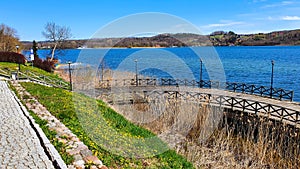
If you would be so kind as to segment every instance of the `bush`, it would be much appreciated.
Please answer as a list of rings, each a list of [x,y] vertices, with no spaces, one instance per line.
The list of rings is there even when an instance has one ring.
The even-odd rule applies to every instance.
[[[43,60],[37,57],[36,57],[33,62],[34,62],[34,66],[44,70],[48,72],[52,72],[54,68],[54,64],[56,64],[52,61],[48,60]]]
[[[24,64],[26,63],[26,59],[24,55],[18,53],[12,52],[0,52],[0,62],[6,62],[17,63]],[[34,61],[34,66],[44,70],[48,72],[52,72],[53,71],[55,62],[53,61],[47,60],[43,60],[37,57],[36,57]]]
[[[25,64],[26,60],[24,55],[18,53],[12,52],[0,52],[0,62],[11,62],[16,63]]]

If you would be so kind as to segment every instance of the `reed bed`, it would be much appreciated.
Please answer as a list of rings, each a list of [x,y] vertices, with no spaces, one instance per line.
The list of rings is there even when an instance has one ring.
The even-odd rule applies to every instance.
[[[299,130],[291,126],[263,117],[255,116],[248,114],[212,106],[207,103],[198,103],[172,98],[155,97],[144,99],[140,96],[127,95],[126,98],[130,98],[133,100],[130,104],[113,105],[114,110],[115,109],[129,120],[150,130],[156,134],[163,140],[167,142],[171,148],[176,149],[177,152],[185,156],[188,160],[193,162],[195,168],[292,168],[297,168],[300,164],[300,144]]]

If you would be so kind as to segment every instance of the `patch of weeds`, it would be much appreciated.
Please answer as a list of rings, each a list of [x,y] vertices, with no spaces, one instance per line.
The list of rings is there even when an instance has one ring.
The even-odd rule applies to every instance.
[[[29,111],[30,114],[43,131],[48,139],[49,139],[51,143],[56,149],[62,158],[63,160],[67,165],[72,163],[74,161],[74,157],[70,155],[66,152],[66,149],[67,145],[61,142],[59,142],[57,138],[56,139],[57,134],[55,131],[48,129],[50,128],[46,125],[48,124],[46,120],[43,120],[38,117],[33,111]]]
[[[68,166],[70,164],[74,161],[74,157],[70,155],[66,152],[66,149],[67,145],[61,142],[56,139],[55,139],[50,143],[52,143],[59,153],[63,160]]]
[[[23,99],[27,99],[26,100],[30,98],[30,96],[28,95],[23,95]]]
[[[36,101],[34,100],[29,100],[29,103],[32,104],[36,103]]]

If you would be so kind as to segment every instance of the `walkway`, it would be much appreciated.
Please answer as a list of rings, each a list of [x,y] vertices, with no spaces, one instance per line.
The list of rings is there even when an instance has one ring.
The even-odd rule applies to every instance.
[[[49,159],[40,143],[37,135],[33,129],[30,125],[29,120],[26,118],[14,97],[14,96],[4,81],[0,81],[0,169],[8,168],[23,168],[21,169],[30,168],[35,168],[50,169],[54,168],[53,164]]]
[[[138,98],[141,99],[137,102],[146,101],[146,103],[148,99],[164,96],[163,98],[175,98],[192,101],[198,102],[209,103],[212,105],[222,106],[222,107],[258,115],[261,116],[268,117],[277,121],[280,121],[300,128],[300,105],[298,102],[282,101],[260,96],[234,92],[215,89],[199,88],[185,87],[163,86],[146,86],[148,87],[140,86],[137,87],[133,86],[128,86],[126,87],[117,87],[110,89],[112,90],[98,88],[95,93],[98,98],[106,100],[108,103],[117,104],[131,104],[135,101],[133,100]]]

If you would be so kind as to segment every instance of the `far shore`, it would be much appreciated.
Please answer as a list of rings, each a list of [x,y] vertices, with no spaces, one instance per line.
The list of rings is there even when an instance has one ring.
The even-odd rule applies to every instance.
[[[179,47],[175,46],[169,47],[104,47],[88,48],[67,48],[62,50],[74,50],[79,49],[77,50],[87,49],[85,50],[94,49],[155,49],[172,48],[185,48],[202,47],[300,47],[300,45],[269,45],[253,46],[246,46],[239,45],[235,46],[183,46]],[[42,48],[38,50],[51,50],[51,48]],[[25,50],[26,52],[26,49]]]

